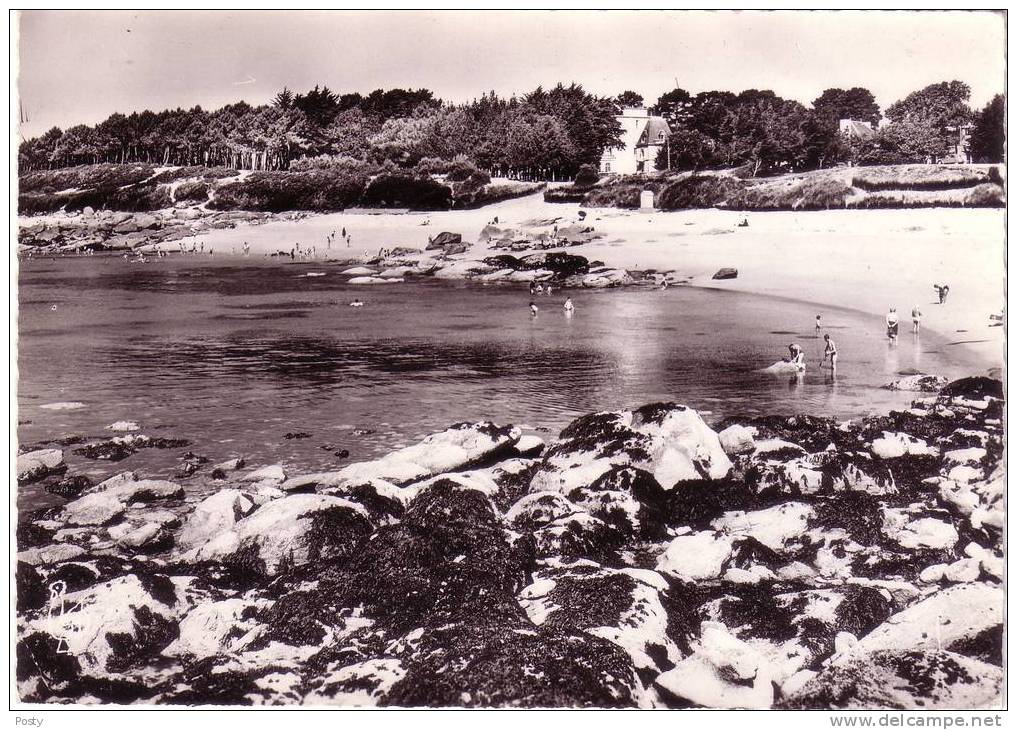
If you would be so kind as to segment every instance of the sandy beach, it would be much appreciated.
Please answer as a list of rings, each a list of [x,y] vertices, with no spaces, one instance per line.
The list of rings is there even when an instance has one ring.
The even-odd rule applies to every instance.
[[[988,370],[1003,366],[1004,327],[992,326],[988,315],[1000,313],[1004,305],[1004,212],[1000,210],[938,209],[742,213],[710,209],[666,213],[587,208],[585,221],[603,236],[588,244],[562,249],[618,268],[675,272],[692,285],[742,291],[814,303],[819,314],[841,307],[873,315],[873,327],[882,327],[882,318],[893,305],[901,316],[903,333],[911,330],[910,309],[917,304],[923,313],[923,325],[976,354]],[[464,241],[476,241],[483,226],[497,217],[500,226],[512,227],[536,220],[557,220],[560,227],[579,220],[579,205],[545,203],[539,194],[475,210],[422,213],[391,213],[345,212],[207,232],[181,243],[200,241],[220,255],[238,254],[247,241],[253,256],[315,246],[318,260],[375,256],[380,248],[425,247],[429,237],[446,230],[462,234]],[[717,281],[710,278],[721,266],[738,268],[737,279]],[[491,253],[483,242],[457,258],[480,260]],[[345,228],[352,238],[349,247],[338,240],[327,248],[326,237]],[[939,305],[933,283],[951,286],[946,305]],[[173,250],[180,246],[175,242],[161,246]],[[749,227],[737,225],[747,218]]]

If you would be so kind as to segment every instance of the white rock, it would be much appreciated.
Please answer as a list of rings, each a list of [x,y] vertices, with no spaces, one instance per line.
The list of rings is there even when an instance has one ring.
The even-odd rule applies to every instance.
[[[729,535],[752,537],[773,550],[780,552],[788,542],[807,533],[809,519],[815,515],[814,509],[809,505],[799,502],[787,502],[767,509],[750,512],[729,512],[711,522],[712,527]]]
[[[846,652],[853,648],[858,643],[858,639],[853,633],[842,631],[836,634],[835,639],[835,646],[834,651],[838,654]]]
[[[656,684],[671,693],[701,706],[728,709],[768,709],[773,701],[773,683],[776,678],[767,660],[754,648],[730,634],[723,625],[712,622],[703,622],[701,636],[693,655],[678,663],[675,668],[657,677]]]
[[[515,450],[521,457],[528,458],[537,456],[545,449],[545,443],[543,439],[535,435],[523,435],[515,445]]]
[[[581,511],[579,507],[557,492],[547,491],[540,491],[524,495],[505,514],[506,521],[516,526],[548,524],[558,519]]]
[[[40,406],[41,409],[58,411],[73,410],[78,410],[87,407],[85,403],[79,402],[55,402],[46,404]]]
[[[977,447],[958,449],[946,452],[943,457],[948,461],[963,464],[977,463],[983,459],[987,453],[985,448]]]
[[[456,471],[468,466],[516,443],[522,435],[518,429],[507,430],[497,429],[492,423],[479,424],[464,424],[427,436],[417,444],[394,451],[379,459],[352,464],[335,473],[332,478],[322,483],[322,486],[340,485],[344,483],[358,483],[378,478],[400,486],[446,472]]]
[[[360,276],[349,279],[347,283],[353,285],[372,285],[381,284],[400,283],[404,281],[402,278],[385,278],[373,276]]]
[[[58,544],[31,548],[17,553],[17,560],[34,565],[46,565],[73,560],[85,554],[85,550],[78,546],[70,544]]]
[[[109,637],[118,635],[137,636],[139,629],[137,611],[144,608],[154,617],[176,621],[181,601],[170,607],[153,597],[136,576],[128,575],[79,591],[64,595],[65,612],[61,615],[43,615],[29,623],[30,630],[39,631],[57,637],[62,637],[69,654],[77,659],[87,673],[100,675],[106,672],[109,659],[117,655],[118,649],[110,643]]]
[[[188,656],[198,659],[240,651],[263,632],[265,627],[252,618],[243,619],[243,614],[251,609],[261,609],[271,605],[271,601],[260,599],[250,600],[234,598],[227,600],[198,604],[179,623],[180,636],[162,651],[163,655],[173,657]]]
[[[372,276],[378,273],[374,270],[366,267],[352,267],[341,272],[342,275],[352,276],[356,277],[361,276]]]
[[[235,471],[241,469],[245,464],[243,457],[236,457],[219,463],[212,466],[212,471],[216,470],[220,470],[224,472]]]
[[[947,566],[944,572],[944,576],[948,581],[956,583],[969,583],[978,580],[981,572],[981,561],[976,558],[963,558]]]
[[[355,664],[339,667],[331,664],[326,670],[322,682],[304,697],[303,705],[325,705],[355,707],[377,706],[379,702],[406,673],[399,659],[391,658],[365,660]]]
[[[883,532],[902,546],[909,549],[929,548],[936,549],[948,549],[953,547],[959,538],[956,528],[947,522],[931,517],[912,518],[911,510],[905,508],[884,508],[884,517]]]
[[[938,455],[938,450],[930,446],[923,440],[904,433],[888,432],[884,431],[882,438],[874,439],[871,448],[872,453],[879,458],[886,459],[898,458],[907,455]]]
[[[676,537],[657,560],[658,571],[686,582],[701,580],[715,579],[721,574],[724,564],[732,554],[733,540],[729,536],[717,534],[713,532],[700,532],[695,534]]]
[[[851,651],[852,654],[862,654],[886,649],[906,651],[917,649],[934,649],[947,648],[958,641],[971,638],[1002,623],[1005,597],[1002,589],[982,583],[969,583],[947,588],[892,616],[861,639]]]
[[[275,464],[248,472],[239,479],[244,482],[267,482],[280,484],[286,480],[286,474],[281,464]]]
[[[754,438],[758,432],[756,428],[736,424],[728,427],[719,432],[718,435],[721,445],[726,454],[733,456],[739,454],[751,452],[755,447]]]
[[[209,542],[183,554],[182,559],[191,562],[220,559],[230,555],[241,549],[255,549],[270,575],[276,573],[281,565],[290,561],[296,566],[308,562],[310,547],[308,536],[315,513],[338,508],[348,510],[362,517],[370,527],[369,516],[365,507],[345,499],[318,494],[297,494],[269,502],[238,522],[230,529],[212,538]]]
[[[140,425],[136,422],[123,420],[125,421],[117,421],[107,426],[106,429],[116,432],[132,432],[140,430]]]
[[[956,465],[947,473],[947,478],[955,482],[967,483],[982,479],[984,475],[980,469],[965,465]]]
[[[20,483],[41,478],[59,467],[63,464],[63,452],[58,449],[42,449],[18,455],[16,462],[17,481]]]
[[[1001,706],[1002,670],[998,667],[951,652],[934,649],[920,651],[879,651],[860,656],[852,652],[840,655],[816,676],[788,695],[782,707],[809,709],[871,710],[875,708],[894,708],[898,710],[959,710],[982,709]]]
[[[125,504],[113,494],[99,492],[86,495],[65,505],[62,514],[62,519],[66,522],[73,525],[103,525],[118,517],[122,516],[126,508]]]

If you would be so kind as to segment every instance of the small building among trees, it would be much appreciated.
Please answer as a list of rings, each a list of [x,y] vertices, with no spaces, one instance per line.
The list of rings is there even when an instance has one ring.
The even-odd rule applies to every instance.
[[[650,115],[649,110],[641,107],[625,107],[616,118],[622,128],[621,147],[606,149],[601,158],[599,168],[600,173],[613,173],[630,174],[652,171],[659,151],[665,147],[671,134],[670,126],[663,117]]]

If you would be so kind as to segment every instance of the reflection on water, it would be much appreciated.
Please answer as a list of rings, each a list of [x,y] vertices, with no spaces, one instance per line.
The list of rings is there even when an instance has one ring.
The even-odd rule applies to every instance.
[[[889,347],[880,318],[834,310],[822,312],[828,329],[836,329],[840,358],[836,375],[821,367],[824,343],[813,332],[815,305],[692,288],[569,292],[577,311],[568,318],[562,309],[564,295],[534,297],[541,313],[531,318],[527,288],[430,281],[369,287],[349,287],[336,265],[313,264],[320,277],[300,276],[312,269],[301,264],[208,262],[187,257],[140,265],[107,256],[23,262],[20,281],[19,414],[19,438],[27,443],[69,434],[102,435],[105,425],[124,418],[141,422],[144,433],[190,438],[195,451],[216,460],[243,453],[253,465],[282,461],[292,470],[337,468],[336,449],[348,449],[353,459],[367,458],[457,421],[484,418],[556,431],[578,414],[663,400],[686,402],[716,420],[729,415],[803,412],[848,417],[905,406],[913,396],[879,389],[901,369],[919,368],[953,377],[968,372],[961,353],[926,331]],[[77,461],[75,468],[100,476],[121,467],[167,476],[178,463],[179,453],[145,450],[116,465]],[[810,370],[798,377],[757,372],[783,355],[792,339],[804,348]],[[38,406],[67,399],[84,401],[89,407],[79,411],[48,411]],[[282,437],[295,430],[313,434],[296,442]],[[355,296],[366,302],[361,309],[347,306]]]

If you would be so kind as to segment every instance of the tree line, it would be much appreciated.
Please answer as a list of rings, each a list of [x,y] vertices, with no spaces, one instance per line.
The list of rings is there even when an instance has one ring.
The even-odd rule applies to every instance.
[[[492,91],[466,104],[444,103],[427,89],[397,89],[339,94],[322,85],[301,94],[285,88],[268,104],[254,106],[242,101],[210,112],[201,108],[117,113],[97,124],[53,129],[19,145],[19,170],[28,171],[84,164],[141,162],[174,166],[195,165],[261,170],[288,170],[297,160],[301,169],[359,163],[412,168],[440,161],[466,160],[491,174],[528,179],[570,179],[583,165],[597,166],[604,150],[619,146],[622,131],[616,117],[622,107],[643,105],[643,97],[630,90],[611,98],[594,96],[575,83],[546,89],[540,87],[520,97],[502,98]],[[978,113],[969,108],[970,88],[957,80],[921,88],[884,110],[889,123],[879,126],[883,113],[865,88],[827,89],[809,107],[766,90],[690,92],[678,87],[661,95],[651,109],[668,121],[673,133],[656,160],[658,169],[694,170],[748,165],[752,175],[815,169],[845,162],[862,165],[934,161],[949,152],[960,127],[971,123],[970,152],[975,162],[1003,161],[1005,103],[999,95]],[[878,131],[869,138],[841,135],[839,119],[865,121]]]
[[[198,108],[114,115],[94,126],[78,125],[63,131],[56,128],[19,146],[19,168],[23,171],[82,164],[140,162],[168,165],[200,165],[262,170],[286,170],[296,159],[341,158],[411,167],[428,158],[450,161],[463,156],[490,172],[508,176],[546,179],[571,177],[583,164],[596,164],[604,150],[619,143],[621,132],[614,101],[589,94],[580,85],[558,85],[550,89],[538,88],[522,97],[502,98],[492,92],[464,105],[444,104],[428,90],[377,90],[367,95],[334,93],[326,85],[301,94],[285,88],[268,104],[254,107],[242,101],[211,112]]]
[[[657,169],[691,170],[751,165],[753,175],[781,172],[811,170],[841,163],[864,165],[936,162],[956,149],[961,129],[972,124],[966,150],[975,162],[1003,162],[1005,133],[1003,97],[997,95],[983,110],[976,112],[969,107],[970,88],[959,80],[934,84],[914,92],[885,109],[886,124],[881,124],[883,113],[870,91],[860,87],[826,89],[808,108],[798,102],[779,97],[773,91],[749,90],[737,94],[723,91],[710,91],[692,95],[680,87],[663,94],[654,107],[674,130],[669,143],[657,156]],[[840,121],[844,119],[865,122],[875,131],[872,135],[841,134]]]

